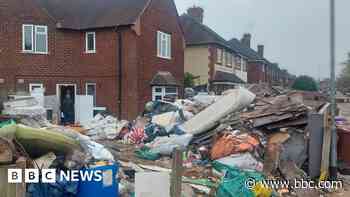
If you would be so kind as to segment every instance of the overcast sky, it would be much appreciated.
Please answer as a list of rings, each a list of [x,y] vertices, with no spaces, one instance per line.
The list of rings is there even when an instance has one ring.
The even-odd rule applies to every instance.
[[[319,77],[323,78],[329,76],[329,0],[175,0],[180,15],[185,12],[187,8],[197,4],[205,9],[204,23],[210,27],[226,39],[231,39],[232,37],[241,38],[243,33],[248,32],[252,33],[252,47],[256,48],[257,44],[265,44],[265,57],[274,62],[278,62],[282,68],[288,69],[291,73],[299,75],[304,74],[310,75],[318,79]],[[350,49],[350,0],[336,0],[336,15],[337,41],[336,52],[337,69],[339,72],[341,65],[339,64],[345,60]]]

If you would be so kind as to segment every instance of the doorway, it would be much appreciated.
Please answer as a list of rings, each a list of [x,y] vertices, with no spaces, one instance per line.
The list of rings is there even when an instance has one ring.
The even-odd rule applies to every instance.
[[[60,107],[60,123],[64,125],[74,124],[75,122],[75,110],[76,90],[76,84],[57,84],[57,95]]]

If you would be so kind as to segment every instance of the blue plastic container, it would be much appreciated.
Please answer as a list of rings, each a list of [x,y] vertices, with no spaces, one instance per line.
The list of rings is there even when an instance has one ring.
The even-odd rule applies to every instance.
[[[101,181],[82,181],[82,180],[79,182],[78,193],[77,197],[94,197],[98,196],[105,197],[118,197],[119,195],[119,190],[118,186],[119,182],[117,178],[118,170],[118,166],[119,165],[116,164],[112,165],[97,167],[90,169],[84,169],[83,171],[93,172],[94,171],[99,170],[103,171],[103,180]]]

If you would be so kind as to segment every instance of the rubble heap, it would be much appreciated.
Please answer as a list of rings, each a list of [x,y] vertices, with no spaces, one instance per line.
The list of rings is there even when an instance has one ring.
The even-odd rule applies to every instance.
[[[21,158],[27,161],[28,167],[37,165],[62,169],[81,169],[119,165],[118,186],[112,189],[121,196],[133,196],[150,189],[161,192],[170,185],[169,178],[175,174],[180,181],[183,196],[216,196],[220,197],[251,196],[281,196],[285,195],[308,196],[321,191],[312,190],[308,191],[289,188],[269,188],[258,184],[251,188],[245,187],[245,181],[253,179],[257,181],[265,179],[291,180],[295,178],[308,178],[306,167],[308,160],[308,122],[309,114],[313,109],[291,95],[281,95],[282,91],[262,85],[252,85],[249,90],[243,89],[230,90],[221,95],[199,95],[183,100],[178,100],[174,102],[154,101],[147,103],[143,114],[131,121],[121,120],[108,114],[99,114],[90,121],[82,125],[73,125],[61,126],[49,123],[43,115],[22,113],[7,113],[11,116],[0,116],[0,151],[0,165],[18,163]],[[62,183],[62,196],[77,196],[81,190],[80,186],[68,183]],[[13,101],[7,104],[6,113],[19,106],[19,101]],[[164,186],[155,188],[143,179],[150,179]],[[30,184],[28,192],[32,195],[39,191],[34,184]],[[181,167],[176,167],[176,161],[180,162]],[[51,186],[47,186],[50,192],[54,190]],[[180,151],[181,155],[176,155]]]

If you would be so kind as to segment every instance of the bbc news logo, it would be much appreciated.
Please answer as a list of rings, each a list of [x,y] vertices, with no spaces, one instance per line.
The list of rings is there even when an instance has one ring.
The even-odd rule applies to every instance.
[[[21,182],[30,183],[55,183],[58,181],[56,180],[63,181],[76,182],[81,181],[85,182],[86,181],[91,181],[98,182],[103,180],[103,170],[94,170],[84,171],[78,170],[62,171],[58,171],[55,169],[24,169],[26,170],[18,169],[8,169],[8,183],[23,183]]]

